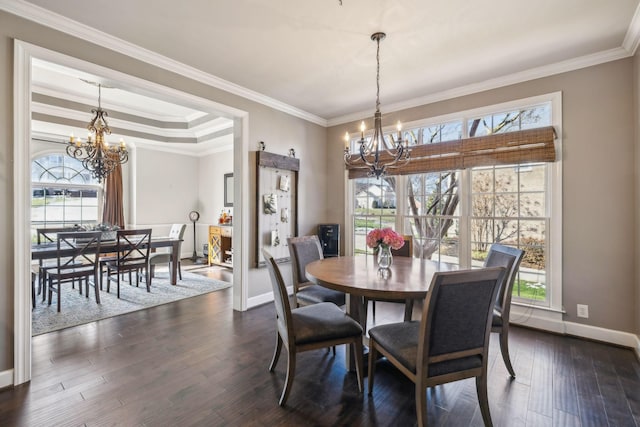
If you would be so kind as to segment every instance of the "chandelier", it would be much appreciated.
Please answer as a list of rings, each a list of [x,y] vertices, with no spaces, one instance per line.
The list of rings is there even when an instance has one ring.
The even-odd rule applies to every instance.
[[[81,161],[84,168],[92,173],[92,175],[99,183],[116,168],[117,164],[125,164],[128,160],[128,152],[124,142],[121,138],[118,145],[109,145],[104,136],[111,134],[106,118],[109,114],[101,108],[101,84],[97,84],[98,88],[98,108],[90,111],[95,115],[87,126],[89,133],[86,142],[71,135],[69,140],[69,144],[66,149],[67,154]]]
[[[377,32],[371,35],[371,39],[377,43],[377,52],[376,56],[377,68],[377,73],[376,82],[377,86],[376,103],[376,109],[374,117],[374,132],[372,138],[367,141],[364,135],[365,125],[363,120],[360,127],[361,135],[359,142],[359,156],[355,157],[350,151],[349,143],[350,139],[349,132],[346,133],[345,138],[347,145],[344,151],[344,160],[346,165],[358,168],[365,168],[369,169],[367,176],[379,178],[387,173],[388,169],[400,167],[408,162],[410,154],[408,147],[408,141],[402,139],[402,129],[399,121],[397,125],[397,140],[391,134],[385,139],[382,129],[382,124],[380,108],[380,66],[379,53],[380,41],[386,37],[386,33]]]

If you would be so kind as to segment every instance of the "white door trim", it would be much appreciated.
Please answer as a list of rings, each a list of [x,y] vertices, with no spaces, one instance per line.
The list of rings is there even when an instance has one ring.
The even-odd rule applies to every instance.
[[[14,342],[14,357],[13,380],[14,386],[31,380],[31,317],[30,272],[30,195],[31,91],[31,60],[36,58],[66,66],[88,73],[98,75],[141,90],[175,99],[206,111],[213,111],[234,120],[234,176],[238,177],[234,191],[235,211],[241,220],[234,223],[234,232],[239,238],[234,240],[234,249],[238,255],[234,256],[234,262],[233,309],[238,310],[247,310],[248,269],[249,261],[247,245],[243,243],[248,232],[249,185],[248,154],[249,143],[248,126],[249,113],[216,102],[132,76],[76,58],[15,39],[14,46],[14,175]]]

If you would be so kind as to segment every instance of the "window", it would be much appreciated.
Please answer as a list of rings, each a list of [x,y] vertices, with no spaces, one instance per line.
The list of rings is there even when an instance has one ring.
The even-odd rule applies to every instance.
[[[358,178],[350,180],[349,194],[354,203],[351,215],[353,227],[353,254],[369,256],[363,238],[371,228],[389,226],[404,234],[412,234],[414,243],[413,257],[451,262],[465,268],[474,268],[482,265],[492,243],[496,242],[524,249],[525,253],[513,291],[515,300],[560,309],[561,302],[560,256],[551,257],[550,248],[554,246],[556,255],[561,252],[561,202],[560,161],[550,163],[539,163],[482,165],[469,168],[385,177],[379,180],[372,178]],[[409,140],[409,145],[415,147],[425,144],[454,142],[459,143],[461,139],[555,126],[560,126],[560,94],[546,96],[460,113],[457,119],[453,116],[407,127],[404,134]],[[373,205],[374,197],[364,189],[393,188],[393,209],[388,205]],[[504,158],[495,163],[505,163]]]
[[[50,154],[32,159],[31,170],[32,191],[31,214],[31,230],[32,240],[36,240],[36,228],[71,226],[77,224],[98,223],[99,210],[102,205],[102,188],[87,170],[83,168],[81,161],[62,154]]]

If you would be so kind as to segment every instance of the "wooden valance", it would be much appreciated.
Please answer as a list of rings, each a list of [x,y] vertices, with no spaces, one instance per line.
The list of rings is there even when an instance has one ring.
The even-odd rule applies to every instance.
[[[554,127],[550,126],[541,128],[496,134],[445,142],[412,146],[410,159],[407,164],[388,171],[388,175],[404,175],[462,169],[483,166],[545,162],[554,162],[556,159]],[[352,166],[347,166],[349,173],[349,179],[366,177],[369,169],[361,167],[357,162]],[[380,157],[383,162],[391,158],[386,153]]]

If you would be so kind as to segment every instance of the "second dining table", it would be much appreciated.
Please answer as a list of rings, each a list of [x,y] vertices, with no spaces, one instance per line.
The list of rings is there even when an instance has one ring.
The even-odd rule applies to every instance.
[[[173,266],[177,266],[179,261],[179,249],[181,241],[183,240],[169,237],[152,237],[150,241],[150,249],[165,248],[171,248],[171,262]],[[42,244],[32,244],[31,256],[33,260],[49,259],[55,259],[57,255],[57,246],[56,242],[49,242]],[[106,240],[101,242],[100,247],[100,254],[117,252],[117,240]],[[170,268],[170,281],[171,285],[177,285],[177,268]],[[64,249],[60,254],[65,255]]]

